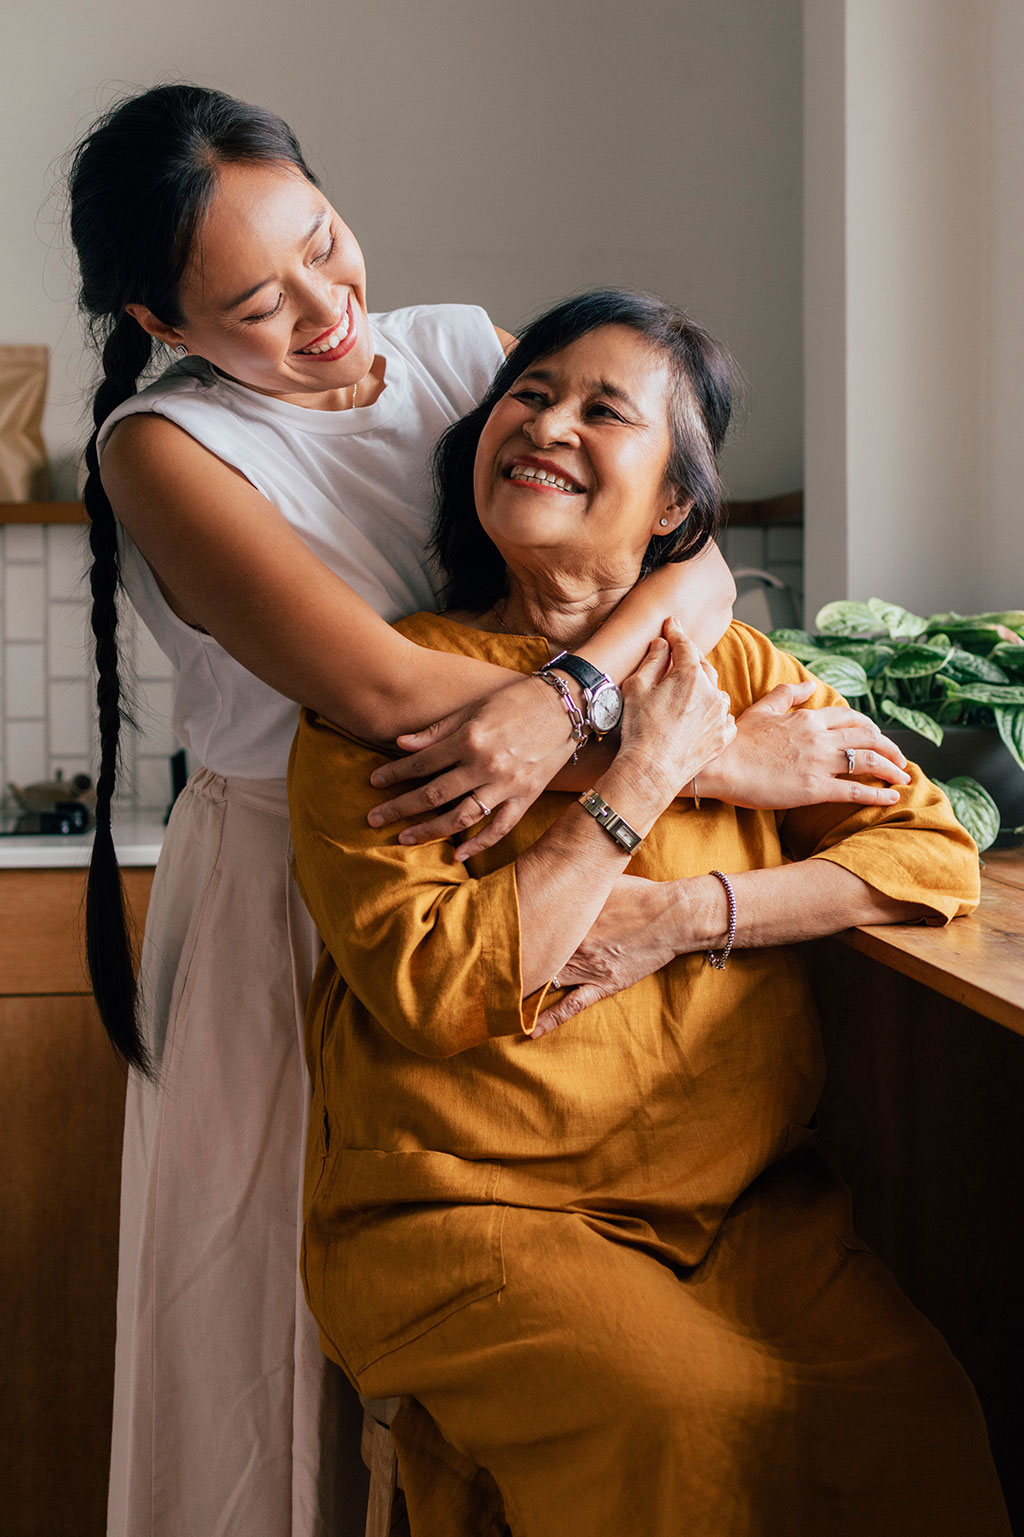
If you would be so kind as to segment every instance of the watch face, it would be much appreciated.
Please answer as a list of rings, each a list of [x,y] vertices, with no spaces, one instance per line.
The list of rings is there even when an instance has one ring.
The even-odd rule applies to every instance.
[[[614,730],[618,724],[622,713],[622,693],[616,685],[609,683],[595,692],[590,701],[590,714],[594,729],[601,734]]]

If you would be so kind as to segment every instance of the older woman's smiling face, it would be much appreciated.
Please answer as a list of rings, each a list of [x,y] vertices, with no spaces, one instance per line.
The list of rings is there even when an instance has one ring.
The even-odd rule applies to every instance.
[[[521,560],[533,568],[539,564],[629,584],[635,580],[650,537],[673,530],[686,515],[665,475],[671,444],[669,413],[672,379],[666,357],[630,327],[615,324],[598,328],[531,366],[495,406],[482,431],[475,460],[474,489],[480,524],[513,567]]]

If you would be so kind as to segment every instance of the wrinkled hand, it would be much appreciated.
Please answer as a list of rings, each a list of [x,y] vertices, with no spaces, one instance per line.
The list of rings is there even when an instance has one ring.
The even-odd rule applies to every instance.
[[[493,818],[454,852],[459,861],[490,847],[506,835],[569,759],[574,749],[567,714],[557,694],[541,681],[525,676],[479,703],[455,711],[422,731],[398,737],[397,745],[410,755],[379,767],[370,778],[375,787],[384,788],[426,777],[427,782],[377,806],[367,817],[371,826],[382,827],[408,817],[430,816],[429,820],[403,830],[397,838],[400,844],[413,845],[461,833],[482,821],[484,807]]]
[[[812,680],[777,686],[737,717],[735,738],[700,778],[698,788],[702,797],[718,798],[740,807],[777,810],[830,802],[845,802],[868,805],[892,805],[899,801],[898,785],[910,783],[902,753],[869,718],[846,706],[800,709],[818,685]],[[883,786],[864,784],[849,776],[846,748],[855,751],[854,773],[887,781]]]
[[[737,732],[728,695],[717,687],[717,674],[674,620],[667,620],[660,638],[653,641],[638,669],[624,682],[621,743],[615,762],[645,783],[669,785],[668,798],[721,753]]]
[[[540,1038],[596,1002],[626,988],[669,963],[678,954],[669,934],[675,927],[666,921],[666,914],[673,901],[673,884],[625,875],[618,877],[599,917],[568,962],[560,968],[558,981],[567,991],[539,1016],[531,1038]]]

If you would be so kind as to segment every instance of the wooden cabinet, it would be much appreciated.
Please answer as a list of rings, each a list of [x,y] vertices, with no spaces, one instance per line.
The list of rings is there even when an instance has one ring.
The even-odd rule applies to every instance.
[[[916,926],[868,927],[808,947],[807,954],[825,1038],[829,1077],[819,1111],[822,1146],[851,1186],[858,1230],[893,1272],[910,1299],[939,1328],[974,1382],[985,1414],[1014,1529],[1024,1534],[1024,1476],[1019,1452],[1024,1429],[1024,1336],[1019,1305],[1024,1253],[1020,1192],[1024,1181],[1021,1106],[1024,1102],[1024,849],[986,852],[980,905],[974,916],[940,930]]]
[[[1024,1425],[1024,1340],[1020,1304],[1024,1243],[1020,1194],[1024,1178],[1024,1143],[1019,1112],[1024,1099],[1024,1040],[1021,1035],[837,940],[811,946],[811,971],[825,1038],[829,1075],[819,1112],[822,1147],[851,1187],[857,1230],[889,1267],[909,1298],[939,1329],[973,1381],[987,1419],[993,1452],[1015,1531],[1024,1533],[1024,1476],[1019,1455]]]
[[[0,1488],[4,1489],[3,1531],[13,1537],[103,1537],[105,1522],[112,1387],[120,1161],[125,1075],[107,1041],[87,988],[81,949],[84,870],[0,870],[0,1233],[0,1316],[3,1320],[3,1392],[0,1396]],[[141,933],[153,871],[128,869],[124,875],[131,905]]]

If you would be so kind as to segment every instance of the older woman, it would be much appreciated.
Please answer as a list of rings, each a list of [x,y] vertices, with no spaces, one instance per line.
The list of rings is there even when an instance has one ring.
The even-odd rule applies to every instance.
[[[898,806],[811,806],[782,814],[672,798],[728,741],[732,714],[805,673],[755,632],[734,623],[706,665],[672,624],[625,686],[618,751],[597,753],[588,794],[547,793],[503,842],[461,865],[445,842],[403,847],[366,827],[375,755],[319,715],[304,713],[290,769],[296,876],[328,947],[313,987],[309,1045],[315,1087],[307,1172],[304,1279],[326,1350],[369,1395],[413,1394],[458,1452],[494,1476],[515,1537],[862,1534],[1005,1534],[1008,1529],[975,1398],[949,1352],[851,1231],[845,1195],[807,1143],[822,1076],[818,1027],[793,942],[864,922],[949,921],[977,900],[977,855],[940,794],[915,770]],[[730,414],[726,360],[710,338],[661,301],[612,292],[566,302],[528,330],[479,410],[450,430],[440,456],[440,552],[450,574],[452,611],[402,622],[416,642],[563,680],[567,705],[611,728],[620,703],[606,683],[580,674],[571,652],[651,564],[696,553],[712,531],[719,498],[715,459]],[[543,1006],[562,969],[594,977],[605,954],[603,998],[552,1032]],[[423,1498],[411,1463],[406,1477],[415,1532]],[[819,685],[810,705],[839,711],[842,701]]]

